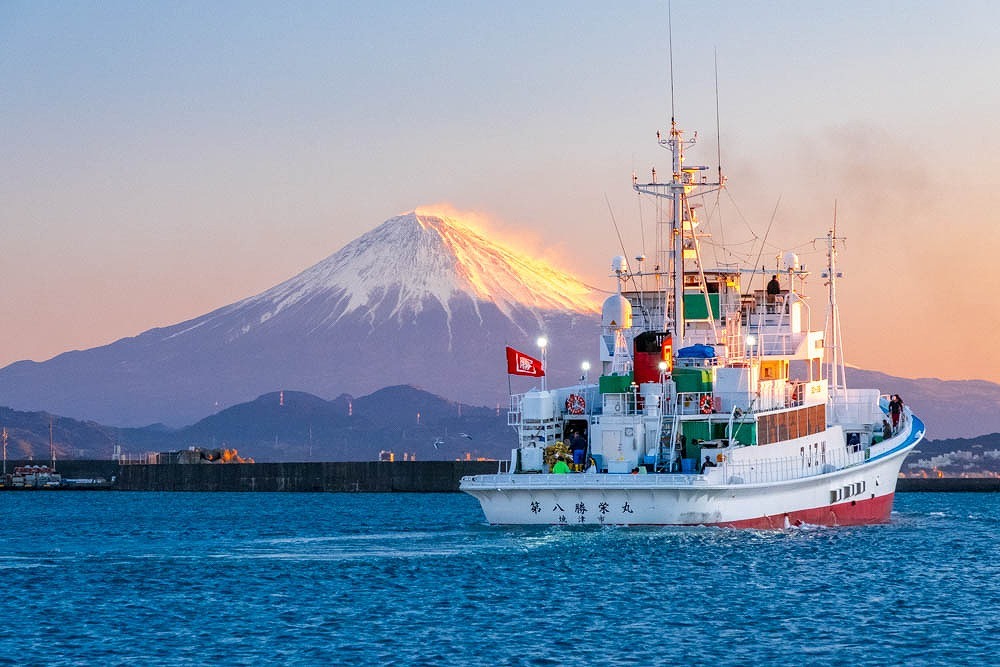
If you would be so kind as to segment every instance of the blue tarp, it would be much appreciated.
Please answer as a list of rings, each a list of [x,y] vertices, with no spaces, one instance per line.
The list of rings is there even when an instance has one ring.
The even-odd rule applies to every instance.
[[[700,344],[697,344],[679,349],[675,355],[680,358],[698,358],[707,359],[716,357],[715,351],[712,346]]]

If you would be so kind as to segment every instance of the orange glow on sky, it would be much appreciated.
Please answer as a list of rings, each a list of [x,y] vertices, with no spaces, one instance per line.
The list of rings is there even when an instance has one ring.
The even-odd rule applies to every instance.
[[[669,174],[669,155],[656,145],[656,132],[669,133],[672,112],[689,140],[700,132],[685,165],[723,166],[730,185],[718,208],[706,200],[699,228],[735,248],[731,256],[706,248],[706,260],[770,267],[780,252],[794,249],[813,272],[808,289],[813,328],[823,326],[822,250],[812,244],[830,228],[835,202],[843,247],[840,301],[848,363],[901,376],[1000,381],[1000,355],[993,340],[1000,327],[1000,298],[992,288],[1000,241],[998,85],[1000,8],[991,3],[794,3],[672,2],[675,104],[672,110],[666,3],[644,4],[642,11],[609,13],[603,3],[575,3],[572,22],[559,4],[538,3],[529,11],[493,12],[485,32],[481,6],[458,3],[429,12],[418,3],[324,3],[287,5],[250,1],[238,4],[212,3],[194,16],[158,3],[139,3],[123,14],[114,4],[91,3],[63,13],[42,2],[0,6],[0,76],[10,92],[0,112],[0,202],[0,366],[101,345],[194,317],[266,290],[330,255],[400,211],[431,201],[419,210],[461,219],[485,236],[608,291],[610,257],[652,255],[655,212],[631,191],[631,175]]]

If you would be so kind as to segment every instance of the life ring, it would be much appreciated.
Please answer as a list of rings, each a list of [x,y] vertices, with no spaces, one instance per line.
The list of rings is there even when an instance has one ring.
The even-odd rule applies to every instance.
[[[584,397],[578,394],[570,394],[567,398],[565,404],[566,409],[570,414],[577,415],[584,414],[586,407],[586,403]]]
[[[705,394],[700,398],[699,402],[700,412],[703,414],[709,414],[714,411],[713,398],[711,395]]]

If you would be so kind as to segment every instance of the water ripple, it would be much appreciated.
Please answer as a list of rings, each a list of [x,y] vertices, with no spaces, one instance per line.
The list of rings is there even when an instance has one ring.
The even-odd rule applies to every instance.
[[[17,613],[6,614],[0,657],[43,655],[45,664],[290,664],[482,665],[751,664],[991,664],[996,659],[1000,582],[995,533],[1000,520],[997,496],[989,494],[899,494],[891,525],[840,529],[809,526],[779,531],[739,531],[711,528],[506,528],[486,526],[474,500],[463,495],[285,494],[5,494],[8,539],[0,540],[0,570],[6,571],[8,600],[17,600]]]

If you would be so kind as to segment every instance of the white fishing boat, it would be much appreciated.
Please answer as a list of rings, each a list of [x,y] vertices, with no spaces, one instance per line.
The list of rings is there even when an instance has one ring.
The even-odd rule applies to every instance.
[[[517,445],[501,473],[463,477],[460,488],[478,499],[490,524],[681,525],[776,528],[802,524],[849,525],[881,523],[889,521],[899,471],[906,454],[924,437],[924,424],[906,407],[890,410],[889,399],[874,388],[846,388],[837,299],[837,224],[826,234],[828,300],[823,329],[811,330],[812,314],[803,290],[809,274],[791,251],[776,258],[776,269],[705,266],[695,199],[724,187],[722,173],[711,183],[707,167],[685,165],[684,150],[692,145],[672,119],[669,137],[658,140],[672,155],[672,173],[666,182],[633,183],[636,190],[658,202],[657,252],[651,269],[641,255],[632,271],[623,256],[612,261],[618,291],[604,302],[599,342],[602,372],[598,382],[548,390],[544,376],[544,340],[541,360],[508,349],[509,372],[542,377],[541,388],[513,396],[507,422],[517,431]],[[550,468],[554,451],[573,451],[574,459]]]

